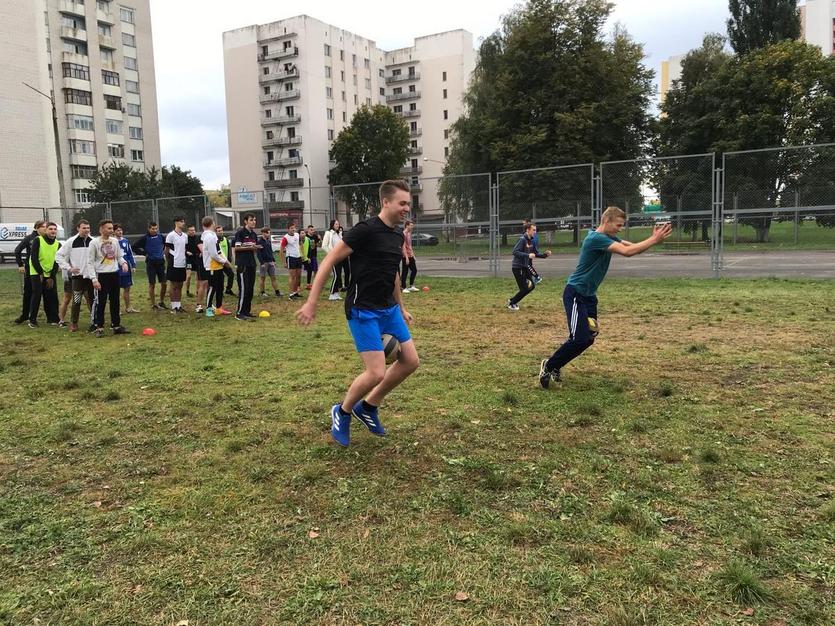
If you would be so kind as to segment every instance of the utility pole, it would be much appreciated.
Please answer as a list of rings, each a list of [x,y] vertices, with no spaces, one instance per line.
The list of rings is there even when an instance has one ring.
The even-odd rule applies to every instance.
[[[54,144],[56,156],[58,173],[59,195],[59,202],[62,209],[69,209],[66,199],[65,192],[63,171],[57,114],[54,98],[35,88],[27,83],[23,82],[22,84],[46,98],[50,101],[51,105],[54,139]]]

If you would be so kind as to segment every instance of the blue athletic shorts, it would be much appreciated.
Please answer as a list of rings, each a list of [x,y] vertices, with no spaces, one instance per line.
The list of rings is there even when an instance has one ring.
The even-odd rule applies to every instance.
[[[381,336],[386,333],[392,335],[401,343],[409,341],[411,337],[408,327],[402,316],[400,306],[395,305],[385,309],[370,310],[353,308],[348,323],[356,348],[358,352],[383,351],[383,346]]]
[[[164,284],[166,280],[165,263],[164,259],[146,259],[146,271],[149,284],[153,285],[157,283]]]
[[[129,272],[125,274],[119,274],[120,289],[130,288],[133,284],[132,276],[132,272]]]

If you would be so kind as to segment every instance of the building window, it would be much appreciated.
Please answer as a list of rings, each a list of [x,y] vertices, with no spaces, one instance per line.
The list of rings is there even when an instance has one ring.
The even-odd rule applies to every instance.
[[[331,55],[331,46],[328,44],[324,44],[324,54],[326,57],[330,57]]]
[[[344,61],[344,50],[340,50],[340,61]]]
[[[112,29],[110,25],[98,21],[98,33],[100,37],[108,37],[108,38],[112,37]]]
[[[97,0],[97,9],[105,13],[110,13],[110,0]]]
[[[124,56],[124,64],[126,69],[137,71],[138,69],[137,59],[129,56]]]
[[[366,58],[364,58],[364,66],[366,69],[370,69],[370,59]]]
[[[418,144],[417,140],[412,140],[410,143],[410,147],[414,149],[418,148]]]
[[[331,87],[326,87],[326,98],[331,99],[333,98],[333,91]]]
[[[382,86],[379,90],[380,94],[380,96],[385,96],[385,90]]]
[[[403,106],[401,105],[397,105],[393,107],[393,111],[398,114],[403,112]]]
[[[135,23],[135,13],[133,9],[128,8],[124,7],[120,7],[120,17],[121,21],[132,24]]]
[[[120,144],[107,144],[108,156],[112,158],[124,158],[125,153],[124,149],[124,145]]]
[[[72,115],[68,115],[68,129],[87,130],[91,131],[94,130],[94,119],[90,116]]]
[[[266,139],[269,140],[270,140],[274,138],[274,134],[273,131],[266,131]]]
[[[384,78],[384,74],[385,74],[383,69],[379,69],[378,73],[380,78]]]
[[[288,171],[288,178],[293,179],[298,179],[298,170],[294,169],[292,169]]]
[[[143,129],[140,127],[135,127],[131,126],[129,129],[129,135],[131,139],[139,140],[143,140]]]
[[[409,106],[409,110],[412,111],[416,111],[417,109],[417,104],[415,103],[411,103]]]
[[[370,79],[366,78],[365,81],[365,88],[368,90],[372,89],[371,88],[371,83]]]
[[[135,36],[131,34],[126,33],[122,33],[122,40],[124,45],[132,47],[136,47],[136,43]]]
[[[89,191],[80,189],[75,189],[74,194],[76,203],[81,204],[90,204],[89,195]]]
[[[292,149],[288,150],[288,156],[291,158],[297,158],[299,157],[299,153],[298,149]]]
[[[287,40],[283,42],[283,49],[284,51],[288,51],[293,47],[292,42],[293,41]]]
[[[448,93],[447,89],[443,89],[443,98],[446,99],[447,99],[448,95]]]
[[[72,174],[72,178],[77,179],[92,179],[96,177],[97,173],[97,166],[80,165],[71,165]]]
[[[333,120],[333,109],[329,108],[327,108],[326,111],[328,120]]]
[[[366,105],[370,106],[371,104],[371,98],[366,97]]]
[[[272,111],[269,109],[268,108],[265,112],[265,118],[271,118],[272,116]]]
[[[342,114],[342,119],[343,123],[347,123],[347,112],[343,111]]]
[[[417,132],[417,122],[411,122],[410,125],[410,132],[414,133]]]
[[[263,88],[263,94],[265,95],[269,95],[270,93],[270,86],[266,86],[264,87]]]
[[[291,82],[289,82],[285,84],[285,91],[288,92],[293,91],[294,89],[294,84]]]
[[[139,83],[135,81],[126,80],[126,91],[129,93],[139,93]]]
[[[104,96],[105,104],[105,108],[111,110],[122,110],[121,101],[121,97],[105,94]]]
[[[352,54],[352,66],[355,67],[357,66],[357,59],[356,54]]]
[[[295,191],[290,193],[290,200],[294,202],[298,202],[300,198],[299,197],[299,192]]]
[[[62,63],[63,78],[72,78],[89,81],[90,77],[89,72],[89,67],[82,65],[70,63]]]
[[[449,156],[449,147],[444,147],[444,156],[447,157]]]
[[[78,30],[86,30],[86,22],[85,18],[70,15],[61,13],[60,23],[62,27],[65,27]]]
[[[327,134],[329,142],[334,140],[334,130],[332,129],[328,129]]]
[[[91,93],[92,92],[72,89],[64,89],[65,95],[65,103],[92,106],[92,98]]]
[[[119,74],[118,73],[106,70],[102,70],[102,79],[104,84],[115,86],[119,86],[120,84]]]
[[[274,181],[275,179],[275,172],[273,171],[269,171],[268,174],[268,180],[270,181]]]
[[[340,71],[341,77],[341,82],[345,83],[345,74],[344,70],[342,70]]]
[[[447,80],[447,72],[445,71],[443,72],[442,73],[442,81],[446,82]]]
[[[268,151],[266,157],[267,155],[267,161],[268,163],[273,161],[274,159],[274,152],[272,151]]]
[[[353,81],[352,81],[354,86],[357,86],[358,84],[357,76],[355,73],[353,76]]]
[[[72,41],[66,40],[62,40],[63,44],[63,51],[69,53],[87,56],[88,52],[87,44],[83,42]]]
[[[95,155],[95,142],[75,139],[69,139],[70,147],[70,153],[73,154]]]
[[[332,68],[329,66],[325,66],[325,77],[327,78],[331,78],[332,76]]]
[[[123,123],[118,120],[106,119],[106,132],[110,134],[116,134],[120,135],[123,134]]]
[[[296,135],[296,128],[294,127],[291,127],[287,128],[287,134],[288,138],[294,138]]]
[[[127,103],[127,114],[134,116],[141,116],[141,107],[139,104]]]
[[[450,130],[446,129],[444,131],[444,139],[449,139],[449,131]]]
[[[144,161],[144,151],[142,150],[131,150],[131,160],[135,162],[140,162]]]
[[[416,93],[416,86],[414,85],[410,85],[409,88],[409,92],[412,93]]]
[[[353,98],[355,107],[357,104],[358,106],[358,95],[356,94],[354,94]]]
[[[114,62],[114,57],[113,50],[105,48],[100,48],[100,57],[103,65],[108,64],[112,66]]]
[[[443,118],[444,120],[448,120],[448,110],[444,110],[443,113]]]
[[[285,109],[285,115],[289,117],[294,117],[295,113],[294,112],[294,106],[290,105],[292,106],[287,106]]]

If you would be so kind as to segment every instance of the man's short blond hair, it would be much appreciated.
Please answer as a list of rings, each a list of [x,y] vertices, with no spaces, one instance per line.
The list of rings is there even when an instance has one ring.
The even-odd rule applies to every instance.
[[[397,191],[404,191],[409,194],[410,190],[410,185],[406,180],[400,179],[395,179],[391,180],[388,180],[382,183],[379,189],[379,194],[381,205],[385,199],[391,200],[393,198]]]
[[[614,206],[608,206],[602,215],[601,221],[603,222],[612,221],[616,219],[626,219],[626,214],[623,210],[618,207]]]

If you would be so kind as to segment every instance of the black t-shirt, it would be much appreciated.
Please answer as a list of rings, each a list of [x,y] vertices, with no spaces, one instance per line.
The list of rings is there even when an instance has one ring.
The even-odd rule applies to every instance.
[[[312,235],[306,234],[309,242],[309,258],[312,258],[316,256],[321,239],[318,233]]]
[[[187,263],[189,266],[196,267],[201,258],[201,254],[198,245],[200,242],[200,237],[197,234],[193,235],[188,235],[188,239],[186,247],[186,251],[191,253],[191,256],[187,256]]]
[[[346,316],[350,319],[351,308],[368,309],[381,309],[393,306],[397,303],[393,293],[402,255],[403,234],[401,229],[388,227],[380,218],[375,216],[365,221],[361,221],[343,235],[343,242],[354,251],[349,257],[350,269],[350,280],[345,301]]]
[[[236,267],[240,268],[256,266],[256,260],[255,256],[256,248],[254,247],[258,242],[258,236],[255,231],[243,227],[236,232],[231,245],[234,247],[244,244],[249,244],[253,245],[252,251],[235,250]]]

